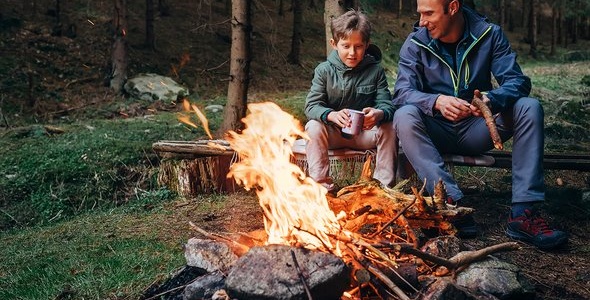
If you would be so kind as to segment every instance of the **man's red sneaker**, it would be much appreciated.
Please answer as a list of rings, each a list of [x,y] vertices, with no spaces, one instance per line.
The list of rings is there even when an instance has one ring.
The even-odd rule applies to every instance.
[[[542,218],[534,213],[530,210],[525,210],[524,214],[514,218],[510,216],[506,233],[509,237],[532,244],[540,249],[546,250],[555,248],[564,244],[567,242],[568,238],[566,233],[562,231],[550,228],[546,221]]]

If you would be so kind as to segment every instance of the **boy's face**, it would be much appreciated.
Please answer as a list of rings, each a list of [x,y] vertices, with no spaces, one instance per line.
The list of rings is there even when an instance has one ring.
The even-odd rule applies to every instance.
[[[333,48],[333,49],[337,50],[339,56],[342,62],[348,67],[353,68],[357,66],[362,60],[364,56],[369,43],[363,40],[361,33],[358,31],[352,31],[350,35],[346,38],[341,39],[336,43],[333,39],[329,40]]]

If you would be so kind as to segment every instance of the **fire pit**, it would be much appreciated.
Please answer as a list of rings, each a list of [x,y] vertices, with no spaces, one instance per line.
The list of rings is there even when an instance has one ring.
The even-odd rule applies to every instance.
[[[433,197],[424,197],[422,191],[412,187],[412,194],[401,193],[400,186],[392,189],[383,188],[371,178],[370,160],[364,166],[358,183],[343,188],[335,198],[327,196],[325,188],[307,177],[303,171],[291,162],[293,142],[299,137],[306,138],[306,134],[297,120],[272,103],[261,103],[249,105],[250,115],[243,120],[246,126],[241,133],[229,132],[228,144],[237,154],[237,159],[229,168],[229,176],[246,189],[256,191],[263,214],[264,232],[227,236],[207,232],[192,223],[193,228],[206,238],[196,247],[186,246],[187,261],[210,272],[222,271],[220,275],[230,295],[246,299],[320,299],[319,289],[309,282],[319,282],[314,276],[315,272],[306,261],[314,259],[296,249],[306,249],[307,253],[318,253],[338,258],[347,267],[334,274],[338,278],[343,271],[348,274],[340,285],[330,285],[342,298],[359,299],[364,290],[377,299],[393,298],[410,300],[410,295],[428,294],[417,285],[418,277],[446,278],[472,263],[496,252],[518,249],[518,243],[504,243],[479,250],[441,255],[446,251],[436,246],[445,243],[444,238],[424,243],[424,231],[430,231],[442,236],[453,237],[456,231],[449,220],[473,212],[471,208],[447,206],[444,187],[440,182]],[[286,277],[277,281],[281,286],[290,281],[292,286],[286,289],[289,296],[270,296],[268,292],[260,294],[263,285],[269,285],[268,276],[264,276],[264,266],[273,270],[285,264],[291,272],[285,271]],[[246,277],[250,278],[246,289],[238,285]],[[282,253],[275,259],[269,259],[269,251]],[[213,264],[220,256],[225,257],[222,264]],[[202,249],[219,249],[226,247],[221,253]],[[257,256],[254,263],[243,262]],[[248,266],[262,266],[256,271]],[[285,262],[289,252],[293,255]],[[295,284],[291,276],[296,276]]]

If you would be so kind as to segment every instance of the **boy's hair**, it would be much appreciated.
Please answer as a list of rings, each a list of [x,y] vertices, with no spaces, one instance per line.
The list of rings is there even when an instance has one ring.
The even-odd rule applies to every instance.
[[[369,21],[367,16],[361,12],[356,10],[351,10],[337,17],[332,19],[331,24],[332,37],[336,43],[341,39],[346,38],[354,31],[359,31],[362,37],[364,42],[369,42],[371,33],[371,24]]]

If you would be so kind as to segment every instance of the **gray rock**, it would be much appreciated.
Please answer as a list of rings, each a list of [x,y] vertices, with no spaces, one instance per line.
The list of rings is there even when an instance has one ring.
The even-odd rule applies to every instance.
[[[457,275],[456,280],[457,284],[477,293],[492,295],[500,299],[534,299],[535,295],[534,287],[522,274],[518,266],[491,257],[482,261],[473,263]]]
[[[436,299],[444,300],[478,300],[478,298],[466,289],[455,284],[451,279],[447,277],[443,277],[439,278],[432,277],[428,284],[421,292],[417,300],[438,300]]]
[[[183,294],[183,300],[193,300],[208,299],[212,298],[215,293],[219,290],[224,288],[225,277],[221,271],[216,271],[200,277],[185,287]]]
[[[282,299],[308,299],[305,289],[294,263],[291,252],[294,252],[298,264],[314,299],[339,299],[350,283],[350,271],[341,259],[331,254],[322,252],[279,245],[272,245],[264,247],[254,247],[238,260],[228,275],[226,281],[226,290],[231,296],[241,300],[255,299],[259,300]]]
[[[237,261],[238,257],[231,250],[226,244],[217,241],[193,238],[190,238],[185,246],[185,257],[187,265],[197,267],[205,270],[208,272],[213,272],[218,270],[223,271],[229,270],[233,264]]]
[[[168,102],[175,101],[179,98],[185,97],[189,95],[189,92],[187,88],[181,86],[173,80],[171,78],[151,73],[141,74],[128,80],[127,81],[124,86],[125,91],[134,98],[150,101],[155,101],[159,100]]]

